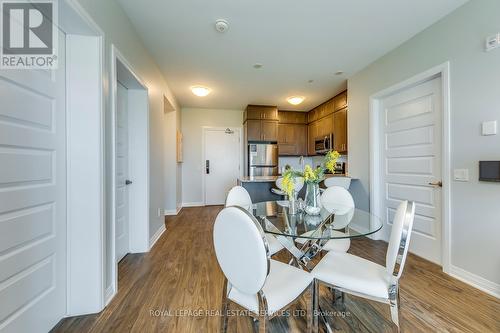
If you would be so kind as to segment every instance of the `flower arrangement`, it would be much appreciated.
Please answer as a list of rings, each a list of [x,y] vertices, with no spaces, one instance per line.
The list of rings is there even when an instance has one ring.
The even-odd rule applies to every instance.
[[[305,165],[303,172],[293,170],[292,168],[287,169],[283,175],[283,183],[282,181],[283,190],[289,197],[293,196],[294,188],[295,188],[296,178],[303,177],[306,184],[312,184],[310,183],[319,184],[324,178],[324,174],[326,170],[334,172],[336,163],[340,155],[337,151],[329,151],[326,155],[322,165],[314,169],[309,165]]]

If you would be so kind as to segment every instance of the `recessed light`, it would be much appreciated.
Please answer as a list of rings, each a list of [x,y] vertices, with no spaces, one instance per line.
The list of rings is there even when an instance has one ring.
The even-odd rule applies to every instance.
[[[215,28],[218,32],[223,33],[224,33],[229,29],[229,25],[227,21],[228,20],[222,19],[217,19],[215,23]]]
[[[334,73],[336,74],[334,75],[341,75],[345,73],[342,71],[338,71]]]
[[[313,83],[315,81],[311,79],[306,82],[310,83]]]
[[[255,63],[253,66],[253,68],[258,69],[262,68],[263,66],[263,64],[259,63]]]
[[[302,103],[304,101],[305,97],[299,96],[292,96],[287,98],[288,103],[289,103],[293,105],[298,105]]]
[[[202,97],[207,96],[211,91],[209,88],[201,86],[193,86],[190,88],[193,94],[197,96]]]

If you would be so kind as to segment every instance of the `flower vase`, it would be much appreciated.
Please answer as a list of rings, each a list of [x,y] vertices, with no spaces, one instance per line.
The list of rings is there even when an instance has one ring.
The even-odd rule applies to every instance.
[[[307,183],[305,201],[305,210],[306,214],[311,215],[317,215],[319,214],[321,210],[319,196],[320,198],[319,191],[319,185],[318,183],[310,182],[312,183]]]

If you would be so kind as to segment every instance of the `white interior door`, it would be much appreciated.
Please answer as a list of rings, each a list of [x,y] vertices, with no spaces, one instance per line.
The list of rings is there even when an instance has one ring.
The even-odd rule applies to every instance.
[[[127,183],[128,177],[128,89],[118,82],[117,87],[117,103],[116,156],[116,219],[115,234],[116,238],[115,242],[116,246],[116,262],[120,261],[129,251],[129,226],[128,187]]]
[[[0,332],[47,332],[66,314],[66,152],[65,65],[65,34],[59,33],[59,70],[0,70],[0,256]]]
[[[237,180],[240,175],[241,152],[240,133],[239,129],[228,131],[216,129],[205,129],[204,134],[204,143],[205,159],[204,163],[205,183],[205,205],[217,205],[224,204],[227,193],[233,186],[237,185]]]
[[[386,214],[386,235],[387,239],[397,206],[404,199],[415,201],[416,205],[416,213],[410,247],[410,251],[435,263],[441,264],[441,187],[430,185],[441,181],[442,100],[441,95],[441,78],[436,78],[400,92],[381,101],[383,113],[381,117],[381,168],[383,184],[381,193]]]

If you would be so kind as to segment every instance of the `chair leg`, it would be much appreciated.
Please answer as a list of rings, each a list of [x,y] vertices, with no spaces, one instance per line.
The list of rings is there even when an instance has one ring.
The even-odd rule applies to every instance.
[[[222,304],[221,323],[221,333],[226,333],[227,329],[227,325],[228,319],[227,314],[229,306],[229,303],[227,299],[227,280],[225,280],[224,283],[223,291],[222,296]]]
[[[396,285],[391,287],[389,291],[389,295],[391,318],[397,327],[397,331],[399,332],[400,331],[399,322],[399,287],[400,286]]]
[[[315,280],[313,282],[313,319],[312,328],[314,333],[317,333],[319,328],[319,322],[318,324],[319,316],[319,281]]]
[[[260,316],[258,324],[259,330],[258,332],[261,333],[266,333],[268,332],[268,328],[269,320],[267,315],[262,315],[264,316]]]
[[[309,297],[307,297],[306,306],[306,314],[307,330],[305,330],[309,333],[312,333],[313,326],[314,306],[314,282],[310,284],[308,295],[309,293]]]

